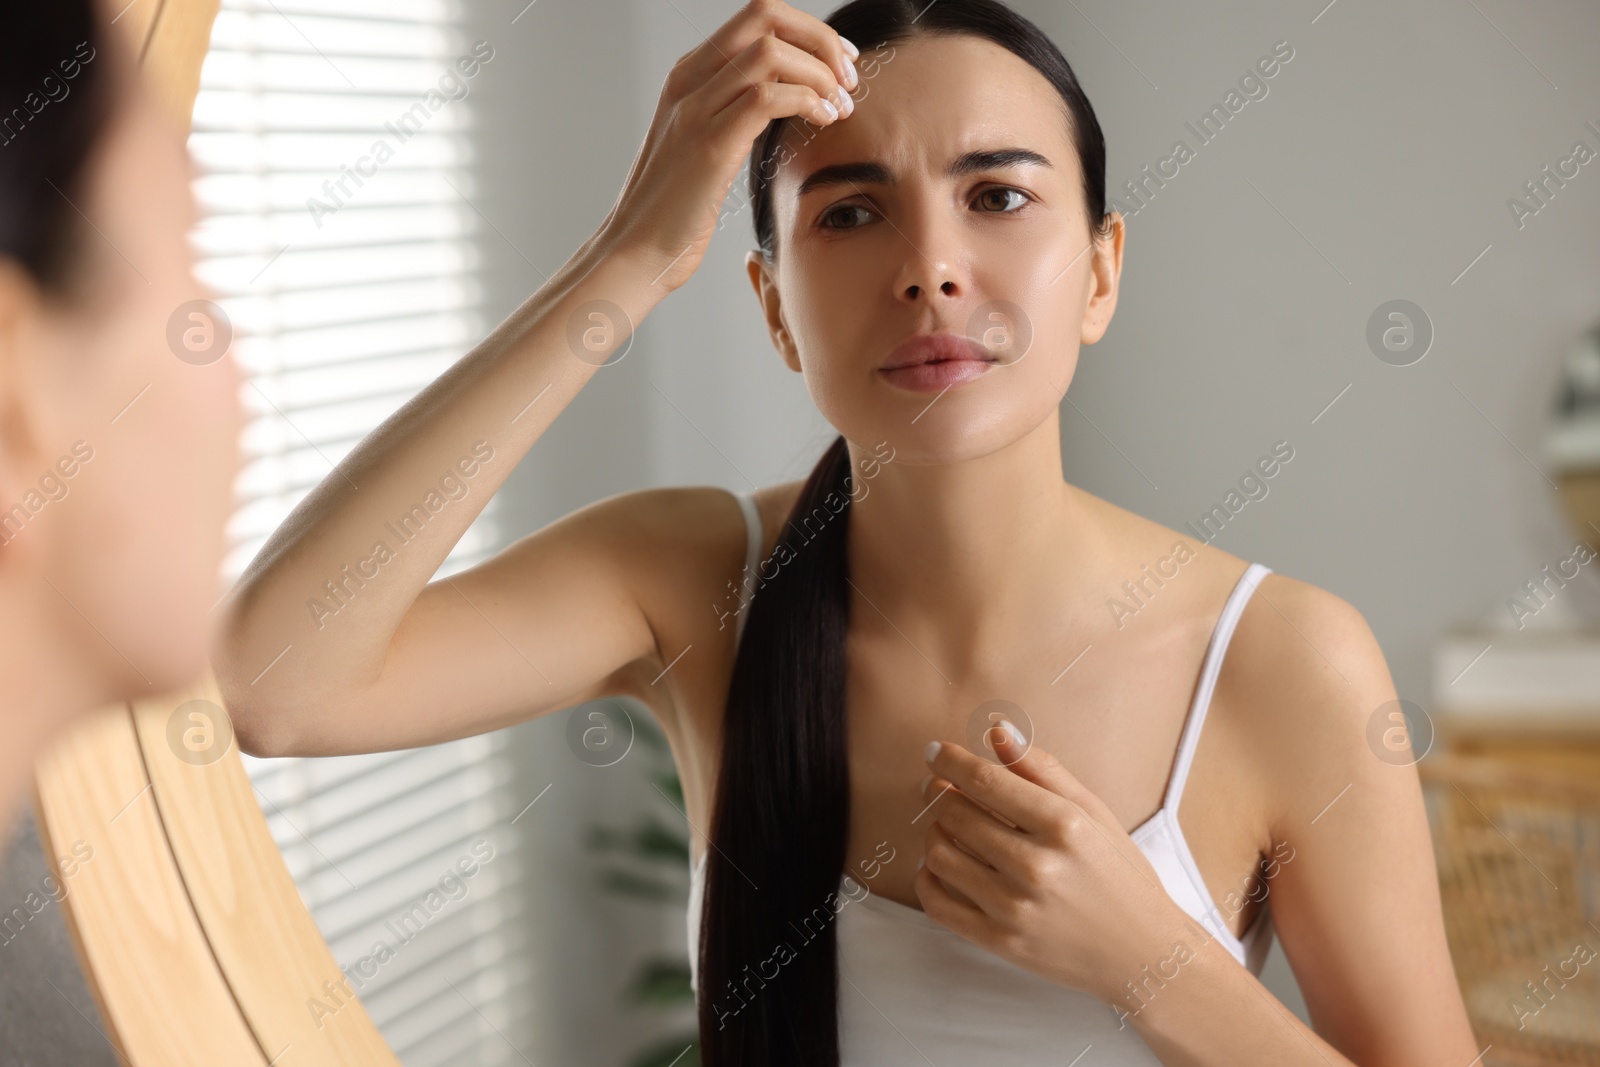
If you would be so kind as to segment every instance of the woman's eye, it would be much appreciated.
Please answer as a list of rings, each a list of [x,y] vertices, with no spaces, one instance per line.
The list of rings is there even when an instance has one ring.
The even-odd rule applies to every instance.
[[[986,198],[1003,197],[1013,195],[1021,199],[1012,210],[1005,210],[1005,205],[1000,203],[1001,210],[993,213],[1012,213],[1029,199],[1026,194],[1017,189],[1006,187],[997,187],[986,190],[979,194],[979,200],[983,202]],[[994,199],[989,199],[987,203],[995,204]]]
[[[841,229],[856,228],[850,225],[837,225],[832,221],[838,218],[842,213],[847,214],[851,212],[863,212],[867,210],[860,205],[852,204],[847,204],[835,207],[826,212],[821,220],[824,228]]]
[[[1015,213],[1032,198],[1020,190],[1009,187],[993,187],[978,194],[977,201],[985,204],[989,213],[1006,214]],[[820,224],[823,228],[839,230],[858,228],[861,222],[851,223],[851,213],[870,216],[871,212],[861,204],[842,204],[830,209],[821,217]]]

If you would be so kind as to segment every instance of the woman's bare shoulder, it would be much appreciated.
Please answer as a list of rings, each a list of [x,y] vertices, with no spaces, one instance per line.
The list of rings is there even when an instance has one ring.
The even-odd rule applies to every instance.
[[[1369,723],[1397,698],[1384,654],[1367,620],[1352,603],[1330,590],[1273,569],[1254,582],[1229,640],[1213,698],[1229,733],[1247,748],[1240,772],[1249,774],[1280,826],[1287,810],[1302,805],[1341,772],[1373,758],[1368,739]],[[1195,535],[1191,528],[1174,529],[1085,493],[1092,506],[1103,509],[1107,527],[1127,553],[1125,569],[1159,551],[1164,552],[1163,574],[1173,570],[1201,577],[1179,593],[1170,616],[1181,629],[1205,639],[1216,622],[1217,610],[1253,562]]]
[[[682,485],[632,490],[604,498],[568,517],[592,523],[593,535],[606,541],[655,637],[658,651],[636,676],[650,679],[649,688],[632,693],[654,707],[669,697],[674,705],[696,705],[703,687],[715,687],[720,662],[732,650],[731,608],[736,606],[735,589],[747,556],[748,536],[743,511],[731,491],[713,485]],[[751,490],[762,524],[762,555],[770,554],[803,480]]]
[[[1274,570],[1260,579],[1238,622],[1228,656],[1242,678],[1248,676],[1267,700],[1295,693],[1350,697],[1389,685],[1387,662],[1367,620],[1353,604],[1330,590]]]
[[[792,513],[796,502],[805,484],[805,478],[760,488],[752,492],[761,519],[763,535],[760,555],[764,557],[774,550],[782,527]]]
[[[1361,765],[1383,757],[1372,750],[1371,724],[1388,706],[1398,710],[1395,688],[1382,648],[1363,614],[1346,599],[1317,585],[1274,571],[1261,578],[1240,616],[1218,682],[1218,694],[1239,717],[1242,733],[1256,750],[1251,763],[1260,770],[1276,809],[1273,820],[1282,826],[1290,810],[1301,808],[1315,795],[1327,802]]]
[[[1175,572],[1192,576],[1181,584],[1185,591],[1179,594],[1171,618],[1182,620],[1184,627],[1209,632],[1220,599],[1225,597],[1249,565],[1250,561],[1215,545],[1190,530],[1173,528],[1077,487],[1070,487],[1082,505],[1097,516],[1105,543],[1114,546],[1115,559],[1111,564],[1114,574],[1130,574],[1136,582],[1141,574],[1155,569],[1170,578]],[[1196,575],[1202,576],[1200,581],[1191,580]]]
[[[1440,1048],[1470,1049],[1471,1033],[1451,966],[1427,811],[1416,765],[1426,739],[1411,734],[1378,640],[1360,611],[1336,592],[1275,572],[1264,578],[1242,616],[1224,675],[1232,674],[1233,700],[1247,719],[1251,766],[1264,771],[1266,813],[1274,860],[1269,902],[1275,930],[1296,972],[1311,1015],[1345,1037],[1346,1048],[1393,1049],[1394,1062],[1441,1062]],[[1405,1025],[1395,1023],[1395,1011],[1374,1009],[1374,991],[1384,1005],[1404,1005]]]
[[[743,512],[730,490],[710,485],[681,485],[625,491],[595,502],[569,516],[593,523],[596,533],[614,541],[629,570],[640,576],[655,574],[674,585],[712,583],[720,586],[724,580],[736,577],[745,559],[747,535]],[[750,490],[761,519],[763,554],[770,552],[804,482],[798,480]]]
[[[615,494],[582,508],[569,519],[590,512],[598,535],[613,541],[619,557],[636,582],[648,585],[651,577],[671,585],[700,584],[722,573],[730,561],[743,559],[745,539],[742,509],[729,491],[713,485],[680,485],[638,489]]]

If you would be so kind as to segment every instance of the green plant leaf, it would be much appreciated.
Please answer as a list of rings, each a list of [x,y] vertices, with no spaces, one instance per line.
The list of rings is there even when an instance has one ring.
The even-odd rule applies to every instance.
[[[684,960],[654,957],[641,964],[634,980],[627,990],[627,995],[636,1002],[663,1005],[694,1001],[694,997],[689,966]]]
[[[686,1033],[647,1047],[628,1061],[628,1067],[700,1067],[701,1061],[698,1046],[697,1033]]]
[[[654,818],[646,818],[627,831],[601,826],[590,826],[588,846],[597,851],[623,852],[645,861],[664,861],[675,867],[687,870],[689,859],[689,845],[686,837]]]
[[[600,825],[591,825],[588,834],[588,847],[598,850],[617,849],[625,849],[630,847],[629,835],[618,829]]]
[[[682,787],[678,776],[675,771],[667,771],[658,773],[652,776],[655,783],[674,803],[681,810],[684,804]]]
[[[666,860],[686,869],[689,862],[689,843],[685,835],[672,829],[658,820],[652,818],[636,828],[632,836],[632,844],[636,854],[643,858]]]
[[[601,886],[606,891],[654,902],[683,902],[686,898],[686,890],[681,886],[676,886],[641,877],[630,872],[618,869],[607,869],[601,876]]]

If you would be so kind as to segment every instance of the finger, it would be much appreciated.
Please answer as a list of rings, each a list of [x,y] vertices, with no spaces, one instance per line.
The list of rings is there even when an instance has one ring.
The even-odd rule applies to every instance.
[[[971,797],[966,797],[949,782],[931,773],[922,779],[921,790],[925,806],[911,822],[917,823],[924,814],[931,812],[936,815],[943,810],[942,800],[947,796],[961,796],[1009,827],[1015,828],[1012,823]]]
[[[930,827],[926,840],[924,869],[932,872],[948,887],[957,891],[989,915],[997,914],[1001,902],[1011,896],[1009,885],[997,871],[962,849],[957,841],[936,822]]]
[[[937,875],[923,865],[913,878],[913,888],[924,911],[934,921],[973,942],[980,945],[989,921],[984,911],[974,904],[956,897]]]
[[[752,0],[680,61],[687,69],[691,84],[704,84],[764,35],[772,35],[818,58],[830,69],[835,82],[852,90],[859,82],[852,60],[839,34],[819,18],[777,0]]]
[[[828,126],[839,120],[829,107],[836,109],[837,105],[823,100],[808,86],[768,81],[758,83],[747,90],[717,117],[713,126],[719,144],[727,144],[740,161],[749,153],[755,140],[772,120],[795,117],[818,127]]]
[[[933,800],[927,806],[917,813],[912,822],[916,822],[926,816],[933,810],[934,803],[938,803],[938,801],[945,797],[960,797],[960,792],[947,782],[942,782],[939,785],[939,792],[933,792]],[[934,823],[933,817],[928,817],[923,824],[923,833],[926,833]],[[923,780],[923,785],[927,785],[933,777],[931,774]],[[961,848],[966,848],[959,840],[954,844]],[[974,803],[970,800],[966,800],[966,803]]]
[[[853,107],[853,100],[847,103],[848,95],[827,64],[792,44],[767,34],[753,42],[731,63],[718,72],[703,86],[689,96],[692,103],[718,120],[758,85],[773,82],[810,88],[819,100],[828,100],[842,117]],[[813,108],[809,107],[784,114],[814,115]],[[830,116],[814,120],[824,126],[834,120]]]
[[[1058,795],[955,743],[934,741],[928,746],[924,756],[933,772],[953,782],[957,788],[1027,833],[1039,833],[1051,824],[1060,803]]]
[[[952,836],[964,847],[988,866],[1013,879],[1028,851],[1035,846],[1018,831],[1002,824],[1000,819],[961,794],[954,792],[948,796],[934,824]]]

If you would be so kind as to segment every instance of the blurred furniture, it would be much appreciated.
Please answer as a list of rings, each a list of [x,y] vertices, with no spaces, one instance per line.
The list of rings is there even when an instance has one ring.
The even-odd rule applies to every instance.
[[[61,904],[113,1048],[130,1067],[347,1067],[400,1067],[369,1018],[306,909],[270,832],[225,723],[220,694],[210,673],[191,689],[100,711],[45,755],[37,767],[35,807],[46,855],[90,857],[56,875],[67,889]],[[173,720],[182,708],[181,723],[191,723],[195,708],[212,708],[226,750],[209,762],[194,762],[174,740]]]
[[[1453,634],[1438,651],[1432,752],[1418,764],[1434,838],[1446,928],[1457,976],[1487,1067],[1600,1064],[1600,634],[1580,632],[1526,633],[1485,632]]]

